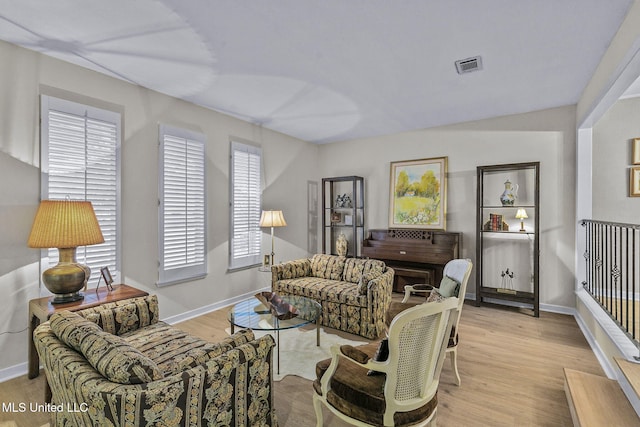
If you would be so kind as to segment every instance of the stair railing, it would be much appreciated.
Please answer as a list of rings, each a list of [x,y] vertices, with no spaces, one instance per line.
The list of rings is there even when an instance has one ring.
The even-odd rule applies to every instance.
[[[585,279],[582,283],[583,287],[612,319],[639,350],[640,347],[640,225],[593,220],[581,220],[580,224],[585,228],[585,249],[583,255],[585,259],[586,270]]]

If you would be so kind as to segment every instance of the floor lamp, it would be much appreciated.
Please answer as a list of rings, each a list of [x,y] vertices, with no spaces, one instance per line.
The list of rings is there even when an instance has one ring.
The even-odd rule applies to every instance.
[[[271,210],[267,211],[262,211],[259,227],[271,227],[271,247],[270,262],[272,266],[275,263],[274,242],[274,227],[282,227],[287,225],[281,210]]]

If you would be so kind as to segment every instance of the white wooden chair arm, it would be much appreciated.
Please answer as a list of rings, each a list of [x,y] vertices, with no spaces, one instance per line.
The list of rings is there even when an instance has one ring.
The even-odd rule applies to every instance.
[[[433,288],[433,286],[426,284],[418,284],[414,285],[405,285],[404,289],[405,293],[402,303],[408,302],[410,297],[412,293],[422,293],[426,294],[430,293]]]

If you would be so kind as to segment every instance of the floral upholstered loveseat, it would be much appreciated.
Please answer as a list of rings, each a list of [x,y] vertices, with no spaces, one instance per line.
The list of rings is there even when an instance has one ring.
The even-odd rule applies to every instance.
[[[122,426],[277,426],[273,407],[272,374],[271,360],[274,341],[270,335],[255,340],[251,330],[243,330],[217,343],[204,341],[158,320],[158,307],[156,295],[108,304],[78,312],[60,311],[34,331],[34,340],[52,392],[52,406],[62,410],[51,412],[51,426],[99,427]]]
[[[394,271],[379,260],[350,258],[316,253],[312,258],[299,259],[272,266],[272,290],[280,295],[298,295],[311,298],[319,302],[322,308],[322,325],[362,336],[371,339],[377,338],[385,329],[385,314],[390,304]]]

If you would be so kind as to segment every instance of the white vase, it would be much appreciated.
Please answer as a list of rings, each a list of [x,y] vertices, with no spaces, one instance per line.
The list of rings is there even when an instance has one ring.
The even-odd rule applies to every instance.
[[[339,256],[346,256],[348,251],[348,242],[346,237],[342,232],[338,237],[336,241],[336,251]]]

